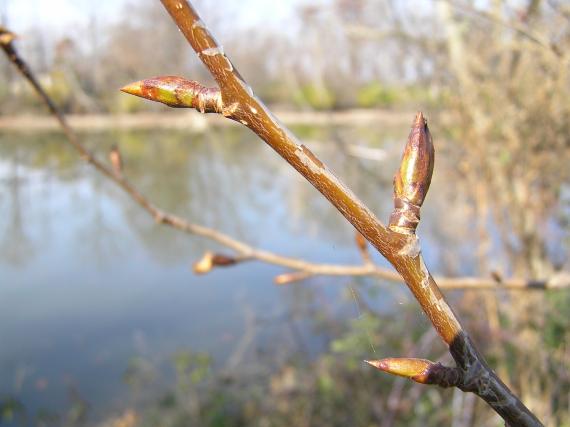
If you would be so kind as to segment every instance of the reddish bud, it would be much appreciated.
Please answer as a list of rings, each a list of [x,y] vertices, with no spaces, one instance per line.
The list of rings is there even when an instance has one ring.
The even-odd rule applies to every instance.
[[[0,27],[0,44],[3,45],[8,45],[13,42],[13,40],[18,37],[13,33],[7,29],[1,26]]]
[[[390,218],[390,228],[396,231],[406,233],[414,233],[420,218],[420,208],[423,203],[429,189],[433,172],[435,155],[432,138],[423,114],[419,112],[416,116],[406,144],[399,169],[394,177],[394,210]]]
[[[454,387],[459,387],[465,391],[464,376],[460,369],[452,367],[443,366],[440,362],[436,363],[424,359],[406,358],[388,358],[379,360],[367,361],[366,362],[378,369],[391,374],[405,377],[422,384],[435,384],[443,388]]]
[[[194,273],[199,274],[205,274],[211,271],[213,267],[213,261],[212,263],[213,253],[208,251],[207,251],[198,262],[197,262],[193,265],[193,269]]]
[[[362,257],[365,263],[370,263],[371,261],[370,254],[368,250],[368,242],[360,232],[356,231],[355,238],[355,242]]]
[[[298,272],[294,272],[286,273],[279,275],[274,278],[274,283],[278,285],[283,285],[306,279],[313,274],[300,271]]]
[[[188,80],[181,77],[173,76],[160,76],[135,82],[125,86],[120,90],[126,93],[154,101],[163,103],[171,107],[184,108],[194,108],[203,113],[221,113],[223,104],[220,90],[216,88],[208,88],[195,81]]]
[[[428,384],[428,377],[431,368],[438,365],[428,360],[412,358],[387,358],[378,360],[366,361],[365,362],[378,369],[391,374],[408,378],[419,383]]]
[[[109,151],[109,156],[113,169],[114,172],[117,177],[121,177],[122,176],[123,166],[122,156],[117,146],[113,145],[110,152]]]
[[[222,254],[216,254],[210,251],[206,251],[200,260],[193,265],[193,271],[197,274],[205,274],[211,271],[216,266],[220,267],[224,267],[229,266],[236,264],[239,260],[237,258]]]
[[[222,267],[229,266],[236,264],[238,261],[238,259],[234,257],[222,254],[214,254],[212,258],[212,262],[214,266],[218,266]]]

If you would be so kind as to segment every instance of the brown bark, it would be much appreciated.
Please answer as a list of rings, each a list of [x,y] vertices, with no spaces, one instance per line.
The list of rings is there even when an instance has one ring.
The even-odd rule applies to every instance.
[[[339,211],[381,254],[387,258],[401,275],[441,337],[449,346],[450,351],[457,365],[458,380],[456,386],[462,390],[474,392],[486,401],[509,425],[526,426],[538,426],[542,425],[494,373],[477,350],[443,295],[426,267],[422,257],[418,238],[412,233],[404,233],[386,228],[362,202],[305,146],[298,143],[288,130],[278,122],[260,100],[255,97],[252,91],[212,36],[194,9],[189,3],[178,0],[161,0],[178,27],[216,80],[221,90],[224,115],[247,126],[278,153],[332,203]],[[415,118],[414,125],[423,120],[421,113]]]

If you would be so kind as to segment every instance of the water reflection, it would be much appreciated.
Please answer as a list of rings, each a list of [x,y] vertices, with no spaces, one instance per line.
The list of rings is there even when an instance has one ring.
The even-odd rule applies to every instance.
[[[274,358],[276,339],[280,342],[279,354],[282,360],[292,354],[316,355],[324,349],[328,339],[326,329],[312,323],[312,310],[329,308],[339,316],[338,305],[347,279],[315,279],[315,288],[271,286],[273,277],[283,271],[276,267],[250,263],[197,278],[192,275],[188,266],[213,244],[158,225],[121,191],[79,160],[58,133],[37,135],[0,135],[0,183],[4,196],[0,200],[2,208],[0,264],[0,343],[0,393],[26,406],[28,414],[77,406],[77,401],[90,401],[92,413],[103,413],[122,399],[129,388],[120,380],[132,357],[142,357],[159,368],[169,364],[171,355],[180,348],[190,347],[213,353],[219,366],[241,364],[258,357]],[[166,210],[220,230],[265,248],[296,256],[325,261],[359,261],[352,244],[352,229],[321,197],[270,150],[247,131],[232,129],[215,129],[206,134],[166,133],[101,133],[81,135],[92,150],[103,155],[117,142],[125,159],[125,173],[150,198]],[[356,168],[355,162],[346,162],[337,147],[321,143],[318,148],[336,170],[362,193],[373,190],[375,200],[380,186],[350,176]],[[330,135],[316,135],[326,142]]]
[[[16,152],[14,162],[8,166],[10,170],[5,180],[4,184],[7,190],[3,192],[9,194],[10,200],[5,200],[6,204],[12,207],[9,210],[7,206],[3,206],[10,215],[5,218],[6,222],[5,227],[6,231],[3,236],[0,246],[0,257],[7,260],[8,263],[15,265],[22,265],[32,256],[33,248],[29,237],[25,232],[23,225],[22,210],[21,191],[22,181],[26,178],[22,178],[19,168],[18,152]]]
[[[154,387],[164,387],[174,379],[167,369],[175,352],[186,347],[213,354],[215,367],[247,366],[248,361],[262,360],[278,363],[294,355],[311,358],[323,351],[334,336],[336,326],[326,319],[361,316],[348,296],[347,278],[317,278],[300,286],[274,287],[271,280],[283,269],[251,262],[196,278],[188,268],[212,243],[158,225],[118,188],[79,160],[58,133],[37,135],[0,135],[0,185],[2,189],[0,228],[0,397],[5,396],[2,411],[12,411],[16,420],[25,412],[54,418],[53,411],[72,408],[79,420],[89,412],[96,415],[124,405],[129,388],[122,380],[125,370],[150,366]],[[197,135],[179,132],[113,132],[81,135],[94,152],[104,154],[117,142],[125,160],[125,173],[140,190],[163,209],[270,250],[317,261],[338,262],[360,262],[353,244],[353,228],[318,193],[246,129],[224,128]],[[383,219],[391,209],[392,175],[399,160],[406,129],[379,134],[361,129],[303,129],[296,129],[311,147]],[[455,186],[449,184],[440,161],[420,227],[428,262],[435,272],[464,274],[474,272],[472,245],[466,236],[473,235],[464,203],[454,198]],[[409,296],[402,288],[388,287],[367,297],[369,306],[387,313]],[[385,151],[386,159],[381,162],[346,155],[347,141]],[[372,280],[361,279],[355,283],[365,289]],[[415,321],[427,325],[422,315],[414,311]]]

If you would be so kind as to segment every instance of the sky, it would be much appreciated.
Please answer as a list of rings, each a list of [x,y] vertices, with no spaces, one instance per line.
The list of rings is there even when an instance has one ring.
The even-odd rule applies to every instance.
[[[124,11],[126,5],[147,2],[151,2],[159,0],[0,0],[0,15],[7,19],[11,29],[16,32],[22,32],[29,28],[40,28],[60,36],[71,27],[83,27],[87,25],[91,16],[96,16],[97,20],[112,21],[114,16]],[[296,6],[305,3],[322,3],[327,0],[312,1],[306,0],[281,0],[277,1],[263,0],[240,0],[238,9],[235,2],[229,1],[237,13],[236,22],[241,25],[248,26],[257,24],[280,25],[291,17]],[[220,0],[202,0],[202,3],[221,4]]]

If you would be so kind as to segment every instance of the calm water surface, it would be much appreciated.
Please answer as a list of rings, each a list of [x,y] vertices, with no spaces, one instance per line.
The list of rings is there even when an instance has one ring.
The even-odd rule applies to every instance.
[[[0,397],[17,399],[30,415],[42,410],[61,411],[78,398],[88,402],[94,419],[123,406],[129,392],[123,376],[133,358],[142,358],[160,369],[164,387],[172,380],[171,357],[180,348],[211,353],[219,369],[230,363],[245,366],[261,353],[314,356],[325,350],[330,338],[316,326],[307,313],[314,308],[350,318],[359,315],[352,302],[346,299],[348,278],[319,278],[289,286],[273,286],[272,279],[284,269],[252,262],[198,277],[192,274],[191,265],[208,249],[217,249],[213,243],[158,225],[113,184],[79,160],[59,134],[23,135],[0,133]],[[114,132],[82,135],[92,150],[103,156],[116,141],[124,154],[127,176],[157,205],[200,224],[210,226],[262,248],[315,261],[348,263],[360,261],[353,243],[353,229],[318,193],[272,152],[247,131],[231,128],[202,134]],[[310,147],[330,165],[382,219],[389,215],[391,199],[391,180],[407,130],[379,134],[360,129],[329,130],[297,129]],[[441,203],[436,198],[426,210],[422,233],[429,263],[437,271],[442,263],[432,244],[442,238],[429,213]],[[375,307],[388,311],[409,297],[406,290],[388,284],[379,297],[370,300]],[[382,161],[347,156],[346,144],[359,144],[376,150]],[[243,349],[243,336],[255,319],[254,341]],[[462,272],[469,273],[471,266],[465,262]]]

